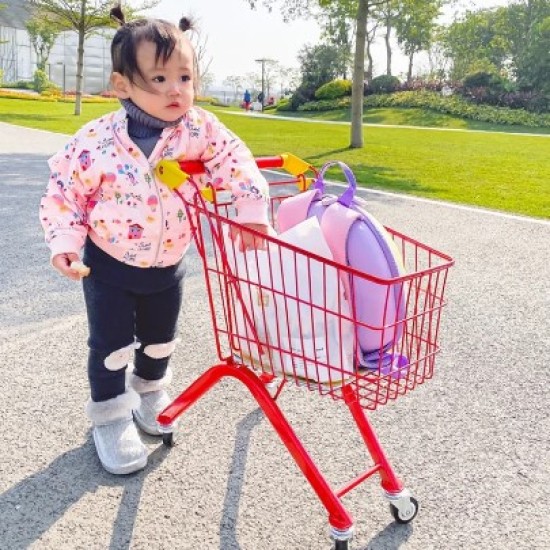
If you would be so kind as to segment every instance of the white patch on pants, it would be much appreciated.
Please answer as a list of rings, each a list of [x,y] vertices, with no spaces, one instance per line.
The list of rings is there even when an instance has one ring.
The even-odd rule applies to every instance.
[[[168,357],[172,354],[180,340],[179,337],[171,342],[158,344],[152,344],[148,345],[143,349],[143,353],[149,357],[156,359],[160,359]]]
[[[116,350],[106,357],[104,361],[104,364],[107,369],[111,371],[116,371],[126,367],[130,360],[133,359],[134,351],[140,345],[134,342],[133,343],[123,348]]]

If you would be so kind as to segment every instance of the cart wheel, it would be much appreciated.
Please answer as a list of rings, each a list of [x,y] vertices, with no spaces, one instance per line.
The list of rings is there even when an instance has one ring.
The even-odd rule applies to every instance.
[[[336,540],[335,543],[334,550],[349,550],[349,541],[344,541]]]
[[[175,444],[174,438],[174,434],[173,432],[163,433],[162,438],[163,444],[168,447],[173,447]]]
[[[412,521],[416,516],[418,512],[419,508],[418,501],[414,497],[410,497],[407,504],[404,507],[403,505],[399,508],[390,502],[390,510],[392,515],[397,523],[402,524],[406,524]]]

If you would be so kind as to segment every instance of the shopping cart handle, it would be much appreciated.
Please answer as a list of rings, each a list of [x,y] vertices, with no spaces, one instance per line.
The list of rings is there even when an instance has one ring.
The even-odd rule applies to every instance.
[[[292,175],[297,176],[305,173],[313,169],[309,163],[290,153],[284,153],[280,155],[267,157],[258,157],[254,159],[259,169],[276,168],[283,168]],[[181,170],[190,175],[202,174],[205,170],[203,162],[195,160],[183,160],[178,162]]]
[[[190,176],[202,174],[205,172],[205,167],[203,162],[198,160],[182,160],[182,161],[163,159],[155,166],[155,175],[166,185],[172,190],[178,187],[187,181]],[[309,163],[290,153],[284,153],[280,155],[268,157],[257,157],[255,160],[259,169],[274,168],[283,168],[289,173],[295,176],[300,176],[311,170],[315,171]]]

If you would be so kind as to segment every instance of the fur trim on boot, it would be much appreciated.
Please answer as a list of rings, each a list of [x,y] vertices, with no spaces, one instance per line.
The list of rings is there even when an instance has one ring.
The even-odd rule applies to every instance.
[[[97,453],[103,467],[109,472],[116,475],[127,474],[143,469],[147,463],[148,451],[141,441],[132,417],[132,410],[139,405],[139,397],[134,391],[130,390],[110,400],[99,402],[87,401],[86,412],[93,424],[93,437]]]
[[[172,372],[170,368],[168,368],[163,378],[156,380],[147,380],[138,376],[132,372],[129,377],[129,383],[131,388],[135,390],[138,394],[142,394],[165,389],[169,386],[172,380]]]
[[[135,391],[129,390],[124,393],[114,398],[105,401],[95,402],[90,399],[87,403],[85,410],[88,417],[95,425],[104,425],[120,419],[131,417],[131,411],[139,406],[139,397]]]
[[[157,416],[171,403],[171,399],[165,389],[170,383],[172,378],[172,373],[169,368],[164,377],[158,380],[146,380],[132,373],[130,376],[130,385],[140,396],[140,401],[139,405],[134,411],[134,418],[138,426],[146,433],[150,435],[159,436],[163,434],[157,422]]]

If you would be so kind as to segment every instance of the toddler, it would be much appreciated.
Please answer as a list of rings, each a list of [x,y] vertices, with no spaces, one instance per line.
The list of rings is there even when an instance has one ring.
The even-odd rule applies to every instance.
[[[248,227],[267,234],[268,186],[245,145],[212,114],[193,105],[197,71],[193,48],[184,33],[191,25],[184,17],[177,27],[160,19],[142,19],[126,23],[119,7],[111,12],[121,25],[112,40],[112,86],[123,108],[85,125],[49,162],[51,176],[40,206],[40,218],[51,253],[51,265],[63,275],[74,280],[82,279],[89,329],[88,378],[92,395],[85,408],[93,427],[93,440],[103,468],[114,474],[127,474],[146,467],[147,453],[135,425],[148,434],[161,435],[155,417],[171,402],[166,390],[170,380],[169,359],[176,345],[176,326],[182,299],[182,283],[185,273],[184,257],[193,236],[182,201],[155,177],[154,168],[160,159],[198,159],[203,161],[209,179],[225,182],[230,187],[238,214],[235,220]],[[91,273],[83,279],[77,265],[81,253]],[[240,248],[256,247],[254,239],[243,237]],[[125,372],[129,361],[135,365],[127,386]],[[193,191],[189,185],[180,190],[188,194]]]

